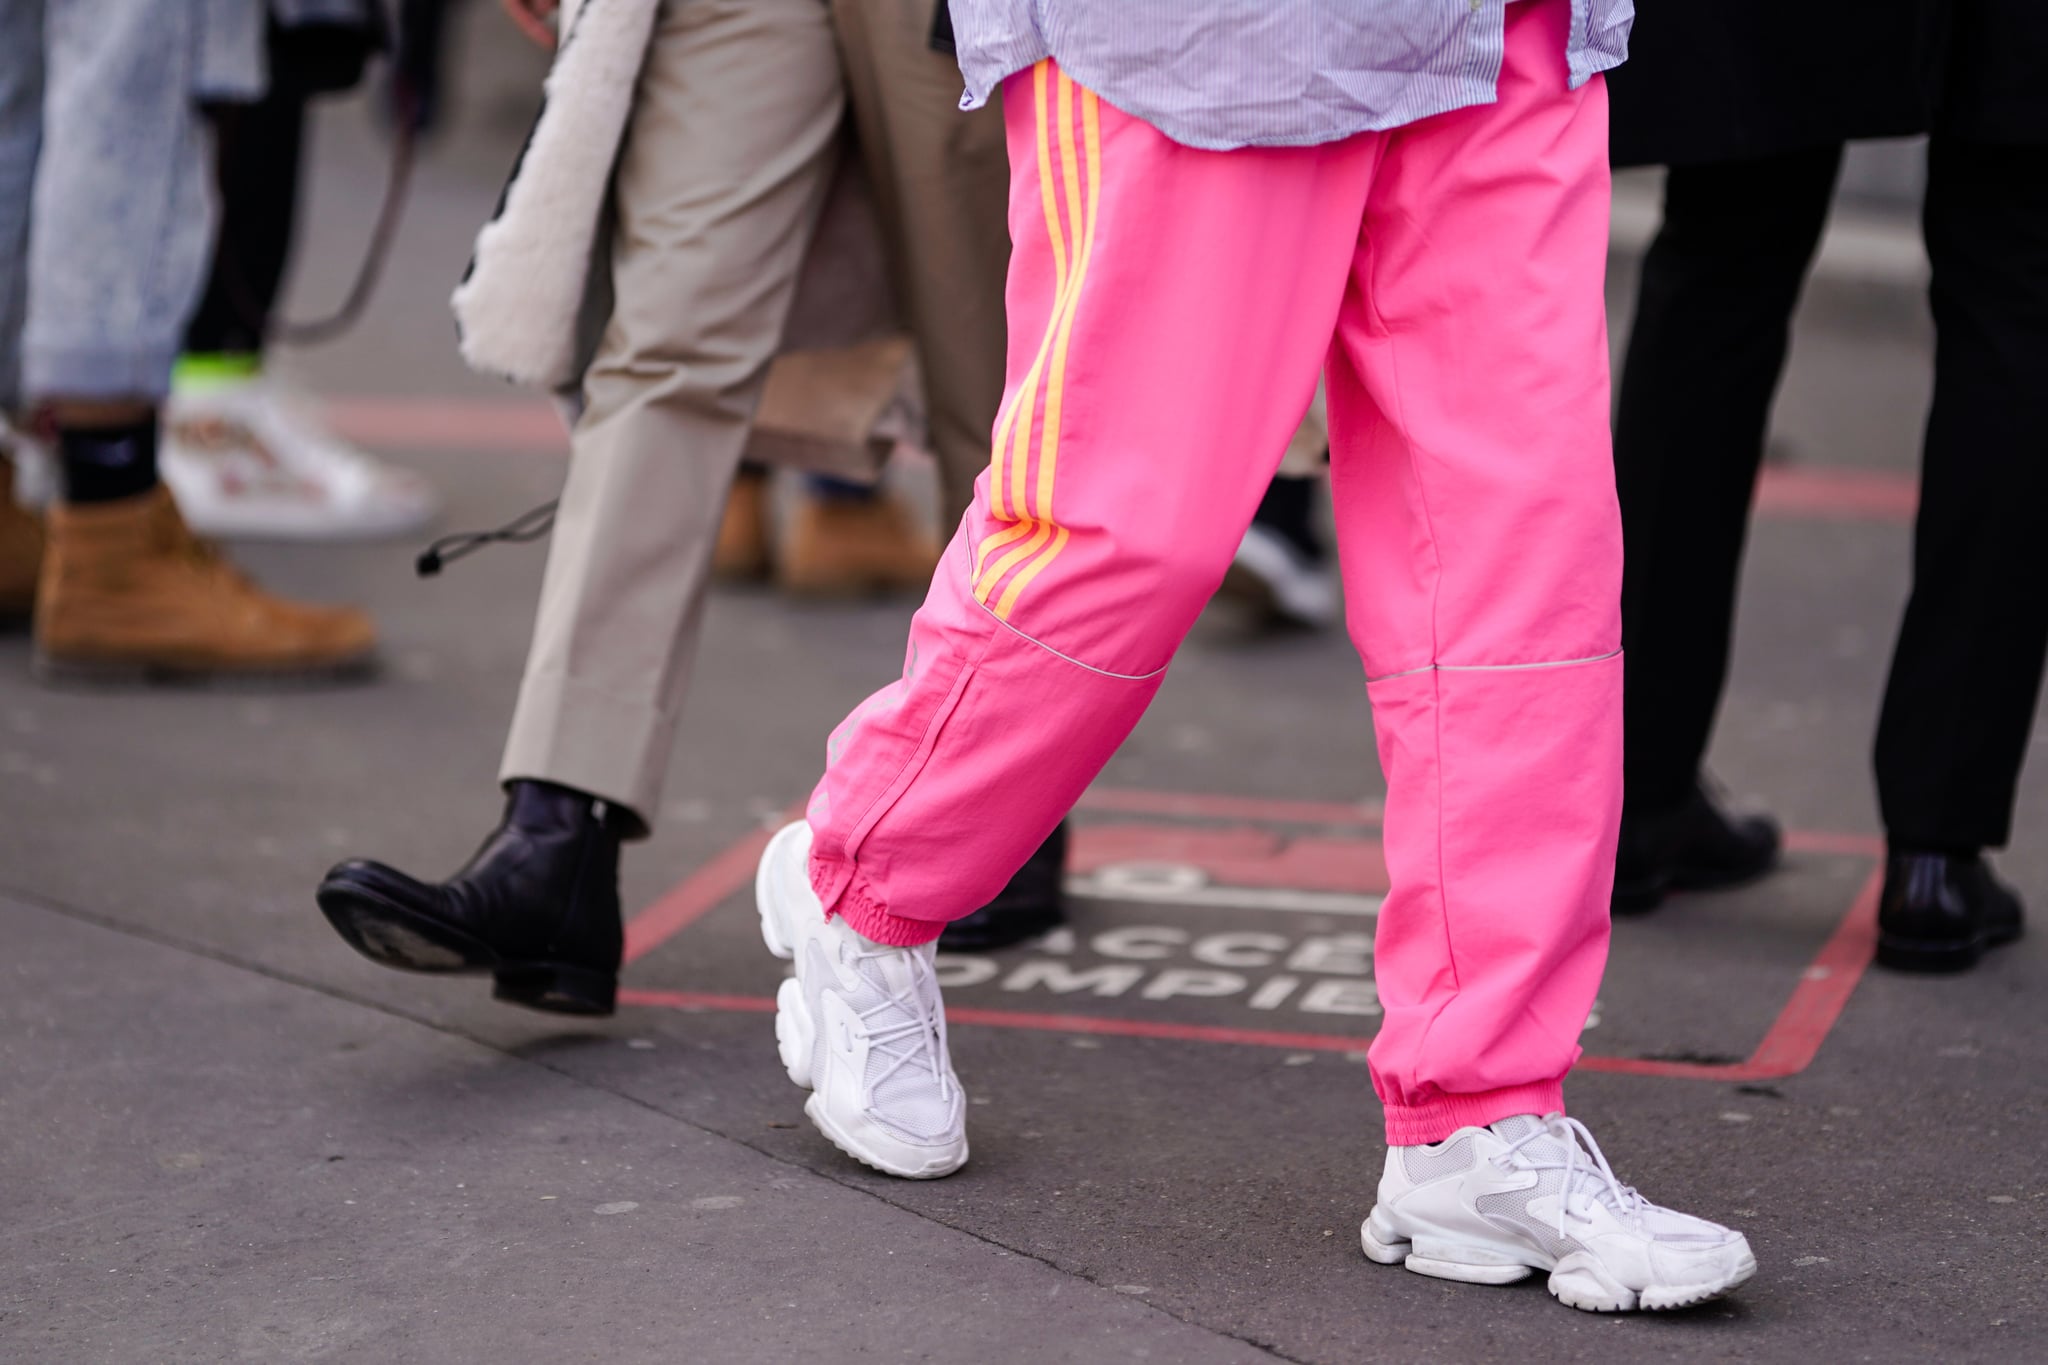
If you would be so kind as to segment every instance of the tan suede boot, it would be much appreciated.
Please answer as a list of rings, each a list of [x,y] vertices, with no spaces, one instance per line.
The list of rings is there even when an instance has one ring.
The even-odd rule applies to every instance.
[[[42,521],[38,516],[17,504],[14,499],[14,466],[5,454],[0,454],[0,621],[17,621],[27,618],[34,608],[39,574],[45,552],[45,536]]]
[[[713,576],[725,581],[751,581],[766,578],[771,568],[769,529],[771,511],[769,482],[767,473],[745,468],[738,473],[731,488],[715,546],[713,562]]]
[[[356,609],[299,604],[265,594],[186,528],[167,490],[160,487],[145,495],[102,504],[53,505],[48,518],[49,550],[36,607],[35,665],[38,676],[52,680],[140,680],[210,675],[235,676],[338,675],[365,672],[374,655],[375,631],[368,617]]]
[[[848,596],[927,588],[939,557],[936,545],[912,525],[909,515],[895,499],[885,496],[862,500],[811,497],[801,504],[781,562],[781,582],[791,592],[824,596]]]

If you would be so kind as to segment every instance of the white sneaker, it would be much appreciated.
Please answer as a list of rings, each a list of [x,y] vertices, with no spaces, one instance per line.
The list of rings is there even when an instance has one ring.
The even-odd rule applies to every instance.
[[[335,541],[394,537],[418,532],[438,515],[441,501],[431,484],[415,472],[389,465],[339,439],[260,377],[172,394],[160,458],[161,473],[193,530],[207,537]]]
[[[17,505],[29,510],[42,510],[57,499],[59,472],[56,456],[45,444],[26,431],[11,426],[4,412],[0,412],[0,455],[12,460],[14,468],[14,480],[11,490],[0,489],[0,495],[10,491]]]
[[[764,853],[757,873],[756,890],[764,940],[776,957],[794,960],[795,972],[778,990],[776,1032],[780,1055],[792,1081],[813,1091],[804,1109],[821,1132],[845,1153],[878,1170],[904,1178],[936,1178],[959,1170],[970,1154],[964,1128],[965,1098],[948,1056],[943,1006],[933,967],[936,944],[902,948],[875,944],[835,918],[828,920],[809,882],[808,867],[812,838],[808,824],[799,820],[776,833]]]
[[[1753,1276],[1757,1265],[1745,1238],[1738,1232],[1651,1203],[1617,1179],[1584,1124],[1556,1115],[1507,1117],[1488,1128],[1466,1127],[1435,1145],[1390,1148],[1376,1204],[1361,1230],[1365,1253],[1371,1260],[1450,1280],[1497,1285],[1519,1281],[1536,1270],[1550,1271],[1549,1292],[1571,1307],[1602,1312],[1683,1308],[1719,1297]]]

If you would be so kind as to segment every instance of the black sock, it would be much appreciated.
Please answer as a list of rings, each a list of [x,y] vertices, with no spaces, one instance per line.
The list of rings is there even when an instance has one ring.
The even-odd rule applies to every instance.
[[[589,821],[606,821],[610,805],[602,798],[573,787],[543,780],[527,778],[513,780],[505,784],[508,799],[506,822],[528,830],[564,829],[572,830]]]
[[[153,412],[147,420],[123,426],[59,429],[58,440],[66,500],[74,504],[100,503],[132,498],[149,492],[158,484],[158,421]]]

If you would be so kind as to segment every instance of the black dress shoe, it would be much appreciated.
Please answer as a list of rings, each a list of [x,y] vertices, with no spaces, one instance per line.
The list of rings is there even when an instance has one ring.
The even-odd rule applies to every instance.
[[[2023,932],[2023,907],[2015,891],[1997,879],[1981,856],[1894,849],[1889,855],[1880,905],[1877,961],[1888,967],[1909,972],[1948,972],[1966,970],[1978,961],[1985,949],[2014,941]]]
[[[614,1012],[623,938],[618,885],[619,823],[590,796],[552,783],[521,780],[509,784],[505,817],[464,867],[444,883],[424,883],[379,862],[352,859],[333,868],[317,890],[317,904],[333,926],[352,947],[375,962],[399,969],[430,973],[492,973],[496,999],[548,1012],[605,1016]]]
[[[1705,890],[1735,886],[1758,878],[1777,865],[1782,841],[1777,823],[1765,815],[1733,817],[1720,809],[1698,784],[1686,802],[1673,810],[1647,815],[1623,814],[1611,908],[1618,914],[1641,913],[1655,908],[1673,890]]]
[[[956,952],[983,952],[1007,947],[1050,931],[1065,923],[1062,881],[1066,859],[1067,825],[1063,821],[989,905],[948,924],[939,941],[940,950]]]

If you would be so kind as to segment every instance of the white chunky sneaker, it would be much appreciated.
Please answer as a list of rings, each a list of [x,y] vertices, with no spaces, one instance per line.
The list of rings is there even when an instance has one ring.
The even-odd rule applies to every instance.
[[[1549,1271],[1549,1292],[1570,1307],[1599,1312],[1676,1309],[1715,1299],[1752,1277],[1757,1265],[1745,1238],[1733,1230],[1653,1204],[1617,1179],[1585,1125],[1557,1114],[1512,1116],[1488,1127],[1465,1127],[1438,1144],[1390,1148],[1376,1204],[1361,1231],[1367,1258],[1443,1279],[1498,1285],[1519,1281],[1537,1270]]]
[[[331,541],[376,539],[413,534],[426,526],[439,514],[440,497],[423,476],[380,460],[340,439],[261,376],[237,381],[173,391],[160,459],[162,472],[192,529],[207,537]]]
[[[775,956],[794,961],[795,973],[777,992],[776,1034],[780,1055],[792,1081],[813,1091],[804,1109],[821,1132],[846,1154],[886,1174],[915,1179],[947,1176],[966,1163],[965,1098],[949,1058],[943,1007],[933,966],[936,944],[904,949],[877,944],[859,935],[840,919],[827,919],[808,879],[811,828],[802,820],[780,829],[765,850],[757,873],[756,890],[764,941]]]

